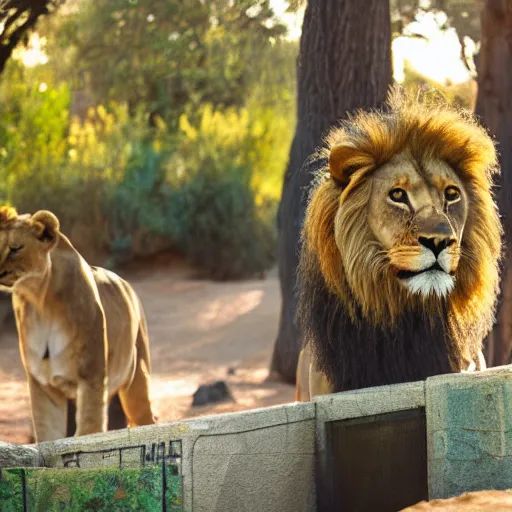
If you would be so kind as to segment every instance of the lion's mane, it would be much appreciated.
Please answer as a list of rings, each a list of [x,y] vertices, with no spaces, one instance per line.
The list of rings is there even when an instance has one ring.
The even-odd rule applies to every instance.
[[[492,140],[470,112],[451,108],[428,93],[412,97],[395,88],[390,95],[385,110],[355,113],[327,136],[325,148],[316,157],[326,162],[315,179],[303,226],[299,278],[299,300],[297,320],[304,342],[311,345],[317,368],[324,373],[334,392],[386,384],[422,380],[432,375],[460,371],[476,358],[485,337],[492,327],[499,284],[499,261],[501,254],[501,225],[492,193],[492,175],[498,171],[495,147]],[[463,234],[461,258],[453,292],[444,299],[437,297],[423,298],[409,293],[398,283],[387,264],[386,255],[371,233],[367,219],[370,190],[368,175],[405,149],[415,158],[435,158],[443,160],[452,167],[465,185],[469,202],[468,220]],[[343,259],[335,241],[336,217],[340,202],[350,202],[350,212],[342,227]],[[327,162],[333,158],[341,160],[346,171],[343,179],[330,174]],[[310,159],[304,171],[315,162]]]

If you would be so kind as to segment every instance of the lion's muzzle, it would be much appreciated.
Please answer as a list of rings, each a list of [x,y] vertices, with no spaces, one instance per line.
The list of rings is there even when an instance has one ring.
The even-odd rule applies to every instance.
[[[453,289],[455,282],[454,276],[459,260],[459,252],[457,239],[454,231],[447,218],[444,214],[431,210],[419,212],[414,220],[415,244],[407,247],[402,246],[391,250],[390,255],[391,264],[400,282],[413,293],[420,293],[427,296],[433,294],[445,296]]]

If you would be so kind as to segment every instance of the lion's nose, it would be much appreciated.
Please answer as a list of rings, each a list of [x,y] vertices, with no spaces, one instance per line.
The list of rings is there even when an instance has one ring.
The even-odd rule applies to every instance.
[[[442,251],[456,242],[455,234],[446,215],[431,207],[426,207],[417,212],[415,221],[417,232],[418,242],[425,247],[431,250],[435,256],[437,258]]]
[[[437,258],[442,251],[456,242],[455,238],[451,236],[446,236],[428,237],[420,236],[418,239],[419,243],[433,252],[436,258]]]

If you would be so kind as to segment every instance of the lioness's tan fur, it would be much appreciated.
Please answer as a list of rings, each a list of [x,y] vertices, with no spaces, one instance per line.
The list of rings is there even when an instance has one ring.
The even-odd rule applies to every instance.
[[[108,400],[118,393],[130,426],[144,425],[154,423],[149,394],[150,355],[146,321],[140,301],[129,284],[114,273],[87,264],[71,243],[60,231],[59,221],[51,212],[40,211],[32,215],[18,215],[13,208],[1,208],[0,213],[0,286],[12,294],[22,360],[27,374],[36,443],[66,437],[67,400],[76,400],[76,435],[90,434],[106,430]]]

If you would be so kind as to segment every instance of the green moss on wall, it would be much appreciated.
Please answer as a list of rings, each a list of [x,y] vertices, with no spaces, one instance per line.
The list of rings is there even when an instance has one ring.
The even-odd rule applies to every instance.
[[[0,512],[18,512],[23,511],[23,469],[5,469],[0,471]]]
[[[3,469],[0,474],[0,512],[23,512],[23,477],[25,481],[26,508],[28,512],[62,512],[103,511],[107,512],[158,511],[165,510],[171,512],[181,511],[181,478],[174,468],[166,466],[164,479],[162,466],[151,466],[134,469],[105,468],[92,470],[78,469]]]

